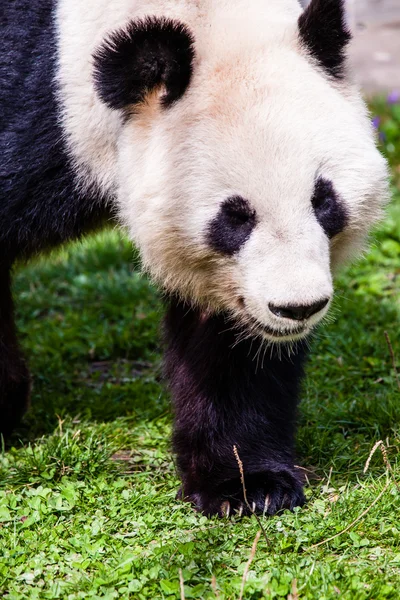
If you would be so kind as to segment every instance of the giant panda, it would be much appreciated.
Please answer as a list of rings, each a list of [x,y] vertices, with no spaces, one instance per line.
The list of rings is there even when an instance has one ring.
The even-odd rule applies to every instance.
[[[386,163],[377,151],[367,111],[350,75],[346,53],[349,38],[342,0],[313,0],[304,12],[297,0],[35,0],[2,0],[1,34],[3,50],[0,60],[1,125],[0,282],[0,431],[9,434],[29,404],[29,374],[16,340],[9,274],[14,262],[71,239],[114,217],[122,224],[140,251],[145,269],[168,297],[164,326],[166,379],[171,391],[175,415],[173,442],[182,484],[180,496],[206,515],[243,514],[254,511],[270,515],[304,504],[303,480],[294,458],[294,434],[299,393],[307,352],[307,336],[328,312],[333,296],[332,275],[340,264],[363,248],[369,228],[379,218],[388,193]],[[234,446],[244,466],[248,503],[244,498]]]

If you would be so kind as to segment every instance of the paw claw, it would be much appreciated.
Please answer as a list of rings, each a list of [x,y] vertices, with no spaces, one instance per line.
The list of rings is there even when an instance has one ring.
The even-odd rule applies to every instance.
[[[229,518],[230,514],[231,506],[229,501],[227,500],[222,503],[220,508],[222,516]]]
[[[264,507],[263,512],[263,516],[265,516],[267,514],[270,503],[270,498],[268,493],[265,497]]]
[[[230,518],[233,514],[239,519],[245,515],[249,516],[256,514],[272,516],[283,510],[292,510],[297,506],[301,506],[305,503],[305,499],[302,488],[302,479],[287,468],[277,472],[263,472],[250,475],[247,480],[247,495],[244,500],[242,487],[240,479],[226,480],[219,488],[208,490],[205,484],[203,489],[195,489],[191,482],[183,484],[176,498],[191,502],[196,511],[208,516],[218,515],[223,518]]]

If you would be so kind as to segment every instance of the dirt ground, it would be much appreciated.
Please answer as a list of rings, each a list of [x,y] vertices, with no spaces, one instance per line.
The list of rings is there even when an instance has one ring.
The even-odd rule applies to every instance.
[[[356,76],[367,94],[382,91],[400,90],[400,0],[347,0],[349,20],[354,36],[351,51],[352,63],[354,67]]]

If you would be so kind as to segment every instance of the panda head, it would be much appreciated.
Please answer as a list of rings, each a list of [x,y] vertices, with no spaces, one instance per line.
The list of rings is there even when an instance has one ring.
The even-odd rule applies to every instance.
[[[277,3],[276,14],[262,2],[240,10],[241,2],[231,3],[229,11],[215,7],[190,28],[178,21],[152,17],[131,22],[124,30],[113,33],[94,55],[94,80],[98,95],[112,110],[121,112],[121,127],[118,139],[118,196],[121,216],[140,250],[146,268],[166,290],[201,306],[205,313],[220,311],[229,315],[250,332],[271,341],[285,342],[305,337],[327,312],[333,295],[332,273],[338,265],[363,247],[368,230],[379,217],[387,196],[387,171],[385,162],[376,149],[373,132],[364,104],[348,77],[345,52],[350,37],[345,26],[342,0],[314,0],[302,14],[296,2]]]

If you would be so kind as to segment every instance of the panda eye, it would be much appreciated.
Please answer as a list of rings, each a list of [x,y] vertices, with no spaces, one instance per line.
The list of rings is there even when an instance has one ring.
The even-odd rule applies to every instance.
[[[325,206],[325,207],[329,207],[332,200],[332,189],[323,182],[319,180],[316,185],[312,199],[312,205],[314,210],[318,210]]]
[[[344,230],[348,222],[348,215],[345,207],[341,199],[336,192],[331,181],[325,179],[320,177],[316,182],[311,202],[315,216],[328,237],[332,238],[339,233]]]
[[[229,198],[223,202],[217,215],[210,223],[207,230],[207,243],[215,250],[220,253],[227,255],[232,255],[240,250],[243,245],[248,239],[252,231],[256,224],[256,214],[248,201],[239,196],[235,196]]]
[[[227,218],[231,220],[233,226],[237,226],[239,227],[249,222],[253,217],[252,212],[248,210],[248,207],[232,205],[228,204],[224,206],[224,211]]]

